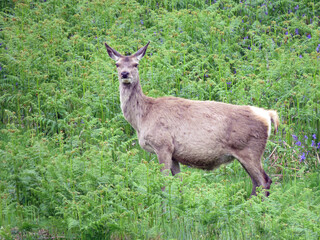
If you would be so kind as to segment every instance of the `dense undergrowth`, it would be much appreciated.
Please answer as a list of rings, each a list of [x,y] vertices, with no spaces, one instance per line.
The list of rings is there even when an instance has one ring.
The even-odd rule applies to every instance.
[[[0,239],[42,239],[46,237],[73,239],[320,239],[320,186],[319,160],[320,136],[320,22],[320,4],[316,1],[268,1],[264,0],[230,1],[178,0],[170,1],[83,0],[5,1],[0,2],[0,224]],[[140,63],[140,76],[145,94],[155,97],[169,95],[192,99],[221,101],[236,104],[246,104],[277,110],[281,119],[280,129],[269,141],[262,162],[266,171],[273,179],[270,198],[263,200],[262,194],[250,199],[251,181],[238,161],[211,172],[183,167],[180,178],[162,176],[156,157],[140,149],[135,133],[123,117],[119,104],[118,82],[114,63],[108,58],[104,45],[104,41],[122,53],[132,53],[151,40],[146,57]],[[166,191],[160,191],[163,185],[167,186]]]

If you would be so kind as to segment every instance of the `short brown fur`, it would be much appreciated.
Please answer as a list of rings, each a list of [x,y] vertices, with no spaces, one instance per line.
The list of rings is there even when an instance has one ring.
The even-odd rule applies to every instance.
[[[212,101],[196,101],[173,97],[151,98],[144,95],[140,86],[137,64],[145,54],[149,43],[132,56],[123,56],[106,44],[109,56],[116,61],[120,85],[120,94],[121,106],[124,116],[137,132],[139,143],[143,149],[157,154],[159,162],[164,165],[163,170],[170,170],[173,175],[180,172],[179,163],[203,169],[211,170],[223,164],[231,162],[234,158],[238,159],[251,178],[253,183],[252,195],[256,195],[256,187],[261,186],[268,190],[272,182],[261,166],[261,158],[267,142],[269,129],[269,122],[274,122],[276,132],[279,122],[276,111],[253,108],[249,106],[241,106]]]

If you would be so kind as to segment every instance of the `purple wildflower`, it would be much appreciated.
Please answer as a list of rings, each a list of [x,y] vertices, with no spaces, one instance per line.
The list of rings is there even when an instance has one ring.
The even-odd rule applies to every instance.
[[[2,66],[0,64],[0,72],[2,70]]]
[[[318,142],[317,147],[318,148],[320,148],[320,142]]]
[[[314,139],[316,139],[316,134],[313,134],[312,137]]]
[[[316,50],[319,54],[320,50],[320,45],[319,43],[316,49]]]
[[[295,143],[297,146],[301,146],[301,143],[302,142],[298,141]]]
[[[300,53],[299,58],[302,58],[302,55]]]
[[[295,10],[298,10],[299,9],[299,5],[298,4],[295,8]]]
[[[300,156],[300,162],[304,161],[306,158],[306,157],[305,153],[301,153],[303,154]]]
[[[314,140],[312,140],[311,147],[315,147],[316,145]]]
[[[311,39],[311,35],[309,33],[307,36],[308,39]]]
[[[265,12],[265,15],[268,15],[268,12]]]
[[[292,135],[293,139],[296,141],[298,141],[298,137],[296,135]]]
[[[298,35],[299,35],[299,29],[297,27],[295,30],[295,34]]]
[[[288,35],[288,31],[287,32],[286,30],[285,35]]]
[[[143,26],[144,23],[143,20],[140,20],[140,22]]]
[[[228,84],[226,85],[231,85],[231,81],[226,83]]]
[[[306,135],[303,137],[306,139],[308,139],[308,136]]]

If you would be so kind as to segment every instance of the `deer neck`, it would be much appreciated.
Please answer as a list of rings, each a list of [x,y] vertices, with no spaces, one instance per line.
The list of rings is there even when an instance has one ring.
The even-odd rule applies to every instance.
[[[147,97],[143,94],[139,79],[138,80],[138,81],[134,83],[130,84],[126,84],[120,83],[120,94],[121,108],[125,118],[132,126],[135,130],[139,132],[140,127],[141,119],[145,111],[145,105],[146,99]]]

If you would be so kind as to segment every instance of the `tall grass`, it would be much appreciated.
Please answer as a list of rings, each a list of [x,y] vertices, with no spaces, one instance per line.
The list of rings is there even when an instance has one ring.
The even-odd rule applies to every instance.
[[[140,0],[136,1],[81,1],[26,1],[1,1],[0,37],[0,239],[36,239],[42,237],[77,239],[246,239],[250,238],[273,239],[316,239],[320,237],[319,141],[320,136],[319,89],[320,77],[319,4],[315,1],[230,1],[197,1],[193,0],[173,1]],[[147,55],[140,65],[140,75],[144,93],[154,97],[172,95],[192,99],[224,101],[235,104],[247,104],[277,110],[281,118],[281,127],[268,143],[262,162],[273,181],[270,198],[266,199],[259,195],[250,199],[251,185],[249,177],[237,162],[208,173],[183,166],[181,178],[165,177],[160,172],[156,157],[140,149],[135,133],[123,117],[119,105],[118,82],[114,66],[108,58],[103,42],[107,43],[122,53],[132,53],[151,39]],[[167,186],[165,192],[160,191],[163,185]]]

